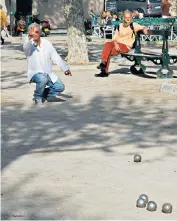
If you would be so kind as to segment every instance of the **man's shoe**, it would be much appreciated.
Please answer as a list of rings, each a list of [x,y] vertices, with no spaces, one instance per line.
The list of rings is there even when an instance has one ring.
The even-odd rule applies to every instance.
[[[43,104],[45,102],[46,98],[37,99],[33,98],[32,100],[36,103],[34,104]]]
[[[61,93],[59,96],[63,98],[65,98],[72,99],[73,97],[69,95],[63,94]]]
[[[36,105],[42,105],[44,102],[41,100],[34,100]]]
[[[107,65],[107,63],[103,61],[97,66],[97,69],[105,70]]]
[[[100,71],[102,72],[99,74],[95,74],[95,77],[108,77],[110,75],[104,71]]]
[[[48,87],[44,89],[43,96],[41,96],[45,99],[47,99],[49,92],[50,88]]]
[[[51,96],[47,97],[47,102],[63,102],[67,100],[62,99],[58,96]]]

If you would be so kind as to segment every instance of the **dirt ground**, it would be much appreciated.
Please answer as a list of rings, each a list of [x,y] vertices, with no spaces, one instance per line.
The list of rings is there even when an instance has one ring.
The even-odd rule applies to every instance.
[[[61,103],[46,103],[42,106],[35,106],[32,101],[34,86],[29,84],[26,74],[26,60],[20,45],[20,40],[15,39],[11,45],[5,45],[1,50],[2,69],[1,76],[1,123],[2,137],[1,141],[2,147],[1,155],[2,179],[2,219],[40,220],[61,219],[96,219],[173,220],[177,219],[177,159],[177,99],[176,95],[160,92],[160,88],[163,83],[172,81],[165,79],[156,79],[152,73],[147,78],[131,75],[129,71],[130,63],[120,57],[112,58],[111,73],[108,78],[98,79],[93,75],[98,72],[95,67],[100,58],[102,47],[102,42],[93,41],[89,46],[90,65],[71,65],[73,77],[67,77],[54,65],[54,70],[65,83],[66,89],[64,93],[73,97]],[[136,207],[136,200],[142,192],[146,194],[158,204],[157,212],[150,212]],[[60,54],[64,57],[66,53],[66,38],[60,39],[56,36],[49,38],[54,44]],[[166,202],[173,204],[173,212],[169,214],[161,213],[161,206]],[[142,156],[142,163],[133,163],[133,156],[137,153]],[[155,67],[151,63],[147,66],[155,72]],[[172,53],[177,53],[176,48],[171,48]],[[172,67],[177,71],[176,65]]]

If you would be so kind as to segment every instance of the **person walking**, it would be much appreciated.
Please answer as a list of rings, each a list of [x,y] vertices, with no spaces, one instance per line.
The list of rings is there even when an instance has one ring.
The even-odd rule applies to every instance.
[[[53,46],[49,41],[45,39],[40,37],[40,28],[38,24],[32,23],[29,27],[28,35],[25,40],[23,46],[24,52],[27,58],[28,66],[28,77],[31,83],[36,83],[36,89],[34,92],[34,98],[35,104],[43,104],[46,100],[49,102],[57,102],[62,100],[57,96],[64,91],[65,87],[63,83],[56,74],[52,72],[52,62],[56,64],[60,68],[61,68],[65,75],[71,76],[72,75],[68,65],[66,65]],[[45,87],[48,86],[48,88]]]
[[[171,16],[170,11],[171,5],[172,7],[171,3],[168,2],[168,0],[162,0],[161,6],[162,12],[162,18],[167,18]]]
[[[1,4],[0,5],[0,24],[1,30],[0,30],[1,42],[2,46],[4,43],[4,39],[1,34],[1,31],[3,31],[4,29],[8,24],[7,25],[7,20],[6,15]]]

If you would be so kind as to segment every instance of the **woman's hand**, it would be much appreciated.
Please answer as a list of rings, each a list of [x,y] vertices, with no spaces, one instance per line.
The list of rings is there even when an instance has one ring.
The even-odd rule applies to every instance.
[[[114,43],[116,51],[120,52],[120,49],[117,41],[114,41]]]
[[[143,33],[146,35],[150,34],[149,33],[149,29],[146,27],[143,28]]]

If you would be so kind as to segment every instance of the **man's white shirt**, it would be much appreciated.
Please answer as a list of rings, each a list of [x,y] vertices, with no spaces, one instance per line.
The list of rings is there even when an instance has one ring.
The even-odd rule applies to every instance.
[[[31,81],[31,78],[37,73],[42,73],[48,75],[53,83],[55,83],[57,81],[58,77],[53,71],[52,73],[52,63],[56,64],[63,72],[67,71],[69,68],[69,66],[65,64],[65,63],[55,49],[51,43],[47,40],[46,39],[40,38],[41,42],[40,41],[40,46],[35,47],[35,43],[33,39],[29,40],[28,37],[27,37],[24,42],[23,47],[25,54],[27,58],[28,64],[28,77]]]

